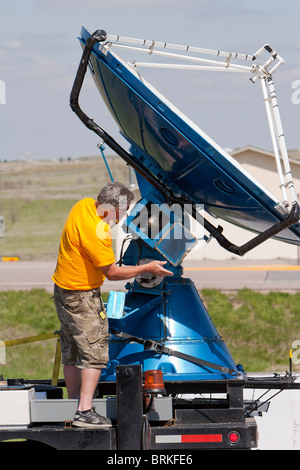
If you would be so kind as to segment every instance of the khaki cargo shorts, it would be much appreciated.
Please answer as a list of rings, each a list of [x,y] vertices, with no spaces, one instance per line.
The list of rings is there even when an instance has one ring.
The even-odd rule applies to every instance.
[[[100,288],[92,289],[87,291],[67,290],[54,285],[54,300],[58,316],[61,323],[60,338],[61,336],[62,364],[67,365],[75,365],[81,369],[90,368],[94,368],[98,369],[106,367],[108,360],[108,321],[101,295]]]

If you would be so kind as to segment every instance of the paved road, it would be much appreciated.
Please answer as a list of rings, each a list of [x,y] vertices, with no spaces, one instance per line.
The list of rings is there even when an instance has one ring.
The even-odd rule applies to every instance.
[[[228,291],[233,290],[239,290],[243,288],[248,288],[261,291],[277,291],[294,292],[300,290],[300,266],[289,261],[259,261],[231,260],[229,261],[185,261],[184,266],[184,276],[192,279],[198,289],[208,288]],[[34,288],[44,288],[51,293],[53,289],[53,284],[51,280],[51,276],[55,267],[55,261],[16,261],[12,262],[0,262],[0,290],[26,290]],[[102,290],[104,291],[115,290],[126,290],[124,287],[127,281],[114,282],[106,280]]]

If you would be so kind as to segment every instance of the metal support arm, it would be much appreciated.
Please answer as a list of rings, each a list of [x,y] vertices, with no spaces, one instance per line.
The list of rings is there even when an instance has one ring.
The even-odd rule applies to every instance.
[[[204,218],[203,220],[198,212],[194,208],[193,213],[193,217],[201,223],[204,223],[204,228],[210,233],[212,237],[216,239],[220,246],[221,246],[228,251],[237,255],[242,256],[253,249],[272,237],[273,237],[285,229],[298,222],[300,215],[300,208],[298,203],[294,203],[290,212],[285,218],[265,231],[259,234],[255,237],[243,245],[239,246],[233,244],[222,234],[223,228],[219,226],[217,228],[214,226]]]

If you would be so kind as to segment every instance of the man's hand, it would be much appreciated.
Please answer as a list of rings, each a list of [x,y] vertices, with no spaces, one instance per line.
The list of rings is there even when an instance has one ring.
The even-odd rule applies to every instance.
[[[155,275],[162,277],[169,276],[169,275],[172,276],[173,274],[172,272],[162,267],[168,262],[166,261],[159,261],[155,260],[155,261],[150,262],[143,265],[145,268],[145,272],[149,272]]]

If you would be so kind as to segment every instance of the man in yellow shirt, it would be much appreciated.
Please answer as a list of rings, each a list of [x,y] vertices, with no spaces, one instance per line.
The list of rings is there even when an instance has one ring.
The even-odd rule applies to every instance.
[[[124,280],[132,278],[142,273],[147,272],[163,277],[173,273],[163,268],[165,262],[154,261],[145,265],[131,266],[116,266],[112,244],[111,227],[117,223],[122,218],[133,199],[134,195],[127,187],[120,183],[114,182],[106,185],[99,193],[97,199],[85,198],[74,205],[69,214],[62,232],[56,268],[52,278],[54,282],[54,299],[61,328],[62,362],[64,366],[64,375],[69,398],[79,399],[78,408],[72,425],[82,427],[106,427],[111,425],[110,420],[96,413],[92,405],[93,396],[101,375],[101,369],[107,366],[108,358],[108,323],[101,295],[100,288],[106,278],[110,280]]]

